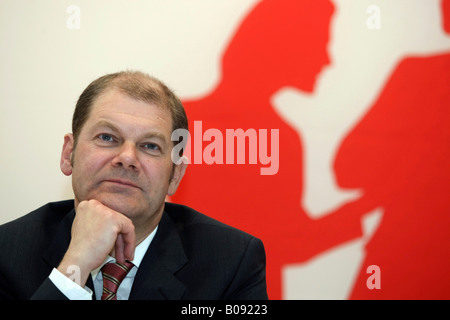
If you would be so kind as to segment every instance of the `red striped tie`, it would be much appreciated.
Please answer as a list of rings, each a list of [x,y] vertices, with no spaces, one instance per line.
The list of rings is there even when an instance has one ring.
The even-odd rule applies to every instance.
[[[120,284],[125,277],[128,272],[129,272],[134,265],[130,262],[126,261],[125,264],[113,263],[108,263],[103,266],[101,270],[103,277],[103,291],[102,295],[101,300],[117,300],[116,296],[117,290]]]

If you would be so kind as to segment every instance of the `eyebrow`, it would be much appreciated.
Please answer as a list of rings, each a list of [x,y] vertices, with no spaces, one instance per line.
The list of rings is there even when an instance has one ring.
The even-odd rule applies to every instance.
[[[99,120],[93,127],[94,129],[100,127],[106,127],[110,129],[116,133],[118,134],[122,133],[120,129],[110,122],[106,120]],[[153,131],[154,132],[149,132],[143,135],[141,139],[158,138],[156,139],[162,140],[162,142],[166,143],[166,140],[165,135],[159,132]]]

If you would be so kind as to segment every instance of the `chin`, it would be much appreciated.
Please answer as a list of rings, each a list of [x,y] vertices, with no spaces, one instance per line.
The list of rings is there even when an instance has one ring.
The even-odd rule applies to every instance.
[[[321,76],[325,68],[325,64],[320,66],[315,67],[317,68],[312,68],[309,70],[305,70],[305,72],[301,74],[301,78],[297,78],[296,85],[298,89],[308,93],[312,93],[316,90],[317,83]]]
[[[134,201],[129,201],[130,196],[123,199],[122,197],[115,195],[100,195],[93,198],[99,201],[104,205],[111,209],[120,213],[130,218],[134,217],[138,212],[142,212],[141,206],[137,205]]]
[[[309,93],[313,93],[315,89],[315,85],[316,83],[314,82],[312,83],[310,83],[306,85],[301,86],[300,89],[305,92]]]
[[[318,74],[316,73],[311,73],[311,75],[310,75],[306,73],[302,73],[295,76],[296,77],[287,78],[286,77],[284,86],[289,86],[297,88],[297,89],[307,93],[313,93],[316,87],[317,80],[318,78]]]

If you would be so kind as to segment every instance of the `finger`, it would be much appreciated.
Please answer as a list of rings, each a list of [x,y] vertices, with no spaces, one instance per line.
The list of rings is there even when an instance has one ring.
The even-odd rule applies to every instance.
[[[125,263],[124,246],[124,242],[121,234],[118,234],[115,244],[115,258],[117,262],[123,264]]]
[[[130,221],[132,220],[128,220],[122,225],[122,229],[120,233],[121,238],[122,252],[124,259],[131,261],[134,259],[135,243],[135,229],[133,223]]]

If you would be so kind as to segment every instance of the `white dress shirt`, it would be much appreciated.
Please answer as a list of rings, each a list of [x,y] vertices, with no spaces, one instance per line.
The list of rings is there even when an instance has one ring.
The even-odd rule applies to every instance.
[[[156,233],[158,226],[155,230],[136,247],[133,261],[131,261],[134,265],[132,268],[123,280],[120,285],[117,292],[117,300],[128,300],[135,276],[144,256],[152,241]],[[70,300],[91,300],[93,292],[90,288],[86,286],[83,288],[60,272],[55,267],[49,277],[55,286]],[[91,276],[93,280],[95,295],[98,300],[101,299],[103,288],[103,279],[101,271],[100,271],[104,264],[111,262],[115,262],[114,258],[108,255],[104,262],[96,269],[91,272]]]

